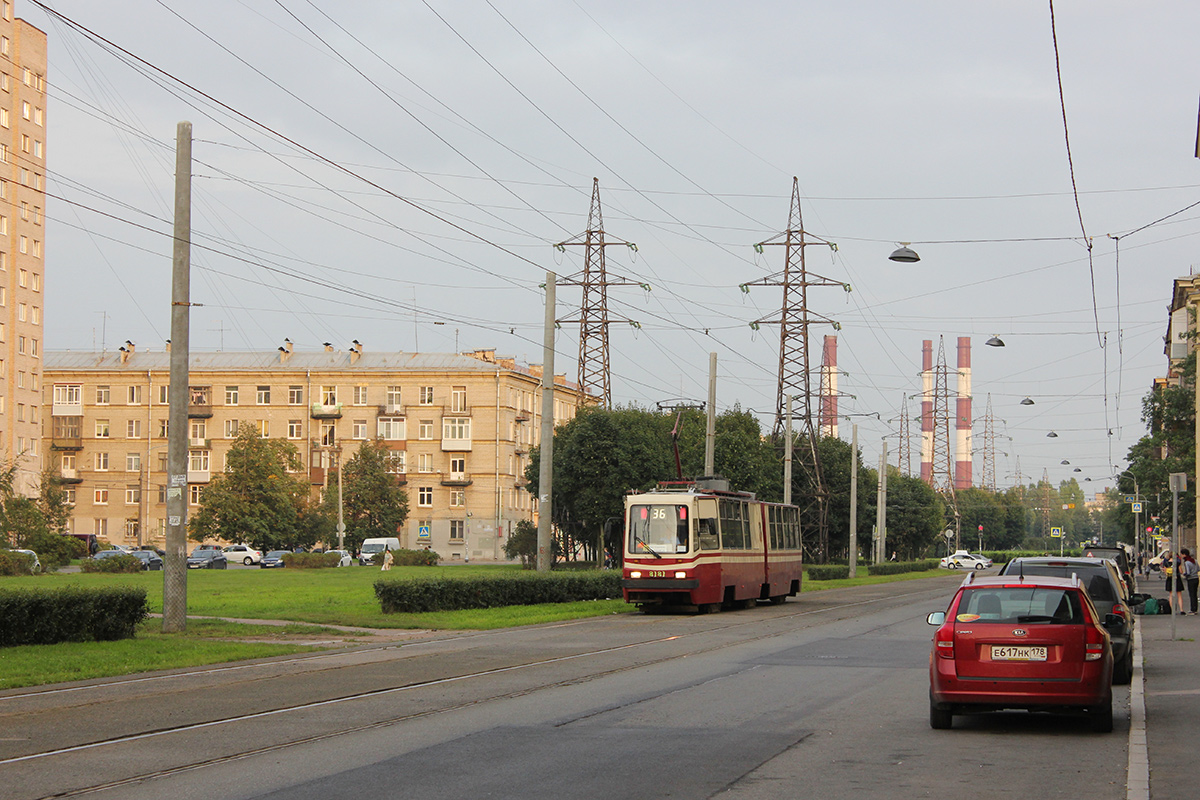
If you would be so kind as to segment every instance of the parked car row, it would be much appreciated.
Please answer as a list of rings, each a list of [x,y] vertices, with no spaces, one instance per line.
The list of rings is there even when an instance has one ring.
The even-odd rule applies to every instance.
[[[937,729],[950,728],[955,715],[1010,709],[1083,715],[1097,733],[1112,731],[1112,685],[1130,683],[1133,669],[1133,618],[1129,601],[1129,590],[1116,562],[1107,558],[1035,558],[1016,558],[1004,565],[996,577],[981,577],[972,572],[959,587],[946,611],[930,613],[926,621],[937,626],[930,653],[930,726]]]

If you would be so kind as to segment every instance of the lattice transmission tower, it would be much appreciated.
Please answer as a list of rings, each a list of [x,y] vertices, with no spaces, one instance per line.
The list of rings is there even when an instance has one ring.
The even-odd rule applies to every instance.
[[[579,394],[577,404],[597,402],[604,408],[611,408],[611,377],[609,349],[609,325],[613,322],[624,322],[637,327],[637,323],[628,319],[610,317],[606,292],[609,286],[639,285],[648,290],[647,284],[608,274],[605,260],[605,247],[617,244],[636,252],[636,245],[622,240],[606,240],[603,225],[598,179],[594,177],[587,231],[554,246],[563,253],[568,246],[580,246],[584,248],[584,266],[582,272],[559,280],[557,285],[582,287],[582,300],[578,319],[561,319],[560,323],[580,324],[578,371]]]
[[[808,305],[807,291],[809,287],[837,286],[849,290],[848,284],[811,273],[806,268],[805,253],[807,246],[816,245],[836,251],[836,244],[807,233],[803,227],[798,180],[794,177],[787,230],[753,246],[761,254],[766,246],[783,246],[785,254],[783,271],[740,286],[747,293],[751,286],[783,287],[783,302],[778,318],[762,318],[750,324],[755,330],[762,324],[779,325],[780,340],[776,408],[773,435],[778,440],[784,429],[789,396],[800,403],[793,407],[793,426],[805,440],[803,450],[796,462],[800,474],[805,475],[813,493],[806,515],[809,523],[808,530],[816,529],[815,546],[810,538],[808,545],[820,562],[828,559],[828,491],[822,473],[817,442],[818,432],[817,416],[819,399],[812,386],[809,352],[809,327],[815,324],[831,324],[836,330],[840,327],[836,322],[811,310]]]
[[[908,407],[908,394],[903,395],[900,419],[898,465],[905,475],[912,475],[911,460],[911,444],[910,419]]]
[[[948,372],[945,359],[944,338],[939,337],[937,360],[933,370],[934,374],[932,422],[932,461],[931,484],[935,491],[952,493],[954,488],[954,455],[952,446],[951,425],[948,388]]]
[[[996,459],[994,421],[990,392],[987,397],[984,421],[981,478],[982,486],[994,492],[997,490],[996,473]]]

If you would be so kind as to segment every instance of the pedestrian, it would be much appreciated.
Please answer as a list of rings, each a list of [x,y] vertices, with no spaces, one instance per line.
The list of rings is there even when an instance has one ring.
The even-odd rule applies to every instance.
[[[390,549],[385,549],[382,561],[381,571],[390,571],[393,561],[393,557]]]
[[[897,562],[898,560],[898,555],[896,551],[894,550],[892,554],[891,553],[890,561],[893,562]]]
[[[1182,573],[1183,559],[1180,553],[1175,553],[1169,557],[1170,572],[1166,579],[1167,590],[1169,594],[1169,605],[1180,615],[1184,614],[1183,605],[1183,596],[1184,582]]]
[[[1190,611],[1191,615],[1197,615],[1198,603],[1197,593],[1200,582],[1200,566],[1187,548],[1183,548],[1180,552],[1183,557],[1183,563],[1181,569],[1181,575],[1187,587],[1190,605]],[[1179,604],[1182,608],[1182,598]]]

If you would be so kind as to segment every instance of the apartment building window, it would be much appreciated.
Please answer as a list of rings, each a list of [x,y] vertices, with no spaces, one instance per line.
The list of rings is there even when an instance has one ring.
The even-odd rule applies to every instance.
[[[189,504],[195,506],[201,505],[202,495],[203,486],[198,484],[189,485]]]
[[[450,471],[452,478],[461,479],[465,476],[465,458],[459,457],[454,457],[450,459]]]
[[[158,386],[158,403],[161,405],[169,405],[169,385],[164,385]]]
[[[61,468],[64,473],[76,471],[76,456],[73,454],[62,454],[60,461]]]
[[[41,258],[42,254],[42,244],[40,240],[34,239],[32,242],[32,255],[36,258]],[[34,291],[38,291],[37,280],[37,276],[35,273],[34,278]]]
[[[20,207],[20,215],[22,220],[27,221],[29,220],[29,207],[27,202],[21,200]]]
[[[464,541],[465,525],[465,520],[450,520],[450,533],[449,537],[451,541],[460,542]]]
[[[323,386],[321,390],[322,405],[327,406],[337,406],[337,386]]]
[[[164,439],[168,437],[169,420],[166,418],[162,418],[158,420],[158,427],[157,438]]]
[[[23,322],[27,321],[27,305],[24,303],[19,303],[18,306],[18,314],[17,312],[18,321]]]
[[[28,120],[31,118],[31,104],[27,101],[22,101],[22,118]]]
[[[367,430],[367,420],[353,420],[353,426],[352,435],[354,439],[365,439]]]
[[[210,467],[210,454],[208,450],[189,450],[189,462],[188,467],[189,471],[198,472],[208,472]]]
[[[142,402],[142,387],[139,385],[133,385],[128,387],[127,396],[127,405],[140,405]]]
[[[26,354],[26,337],[22,335],[18,337],[18,347],[17,352],[20,354]]]
[[[418,490],[418,507],[433,507],[433,491],[432,487],[420,487]]]
[[[225,386],[225,405],[232,406],[238,405],[239,401],[239,386]]]
[[[379,417],[377,425],[377,436],[382,439],[394,441],[399,440],[404,440],[406,437],[406,420],[402,417]]]
[[[137,485],[126,485],[125,500],[127,505],[139,504],[141,500],[141,488]]]
[[[29,153],[31,149],[31,140],[29,136],[21,133],[19,142],[21,151],[25,153]],[[28,103],[23,103],[23,117],[28,120],[30,112]]]
[[[23,254],[28,254],[29,250],[29,241],[27,236],[21,235],[19,238],[19,252]]]
[[[229,439],[236,438],[239,426],[239,421],[236,419],[228,419],[224,421],[224,438]]]
[[[0,109],[0,127],[8,128],[10,127],[9,116],[9,112],[7,108],[2,108],[4,109]]]
[[[301,439],[303,436],[303,426],[301,420],[289,420],[288,425],[288,439]]]
[[[52,419],[52,434],[53,438],[75,439],[82,438],[82,416],[54,416]]]
[[[443,419],[443,429],[442,436],[443,440],[462,441],[470,441],[471,437],[471,418],[467,417],[448,417]]]
[[[162,504],[167,504],[167,485],[163,484],[159,484],[156,486],[157,498],[157,503]]]
[[[335,424],[331,422],[322,422],[320,429],[320,440],[321,446],[330,447],[336,445],[336,431]]]
[[[434,387],[430,386],[421,386],[419,392],[419,401],[421,405],[434,405]]]
[[[432,454],[427,453],[423,453],[418,455],[418,472],[423,473],[433,473],[433,459]]]
[[[53,403],[56,405],[81,405],[81,401],[82,384],[55,384],[53,388]]]
[[[31,323],[35,325],[40,325],[40,308],[37,306],[32,306],[31,311]],[[0,305],[3,305],[3,302],[0,302]]]
[[[190,432],[189,438],[195,440],[201,440],[207,438],[206,433],[206,420],[200,419],[190,420],[189,430]]]
[[[108,519],[94,519],[93,532],[96,537],[107,538],[108,532]],[[105,503],[107,503],[107,493],[106,495]]]
[[[34,112],[34,123],[42,127],[43,123],[43,109],[40,107],[35,107]]]
[[[73,506],[76,504],[76,488],[63,488],[63,501],[66,505]]]
[[[7,216],[0,215],[0,235],[8,235],[8,220]]]
[[[95,438],[110,438],[110,424],[108,419],[99,419],[95,421]]]
[[[400,386],[388,386],[386,392],[386,404],[389,409],[398,410],[402,408],[402,392]]]
[[[271,391],[270,386],[258,386],[256,390],[256,405],[269,405],[271,401]]]
[[[93,505],[107,505],[109,500],[109,490],[106,488],[96,488],[94,491]]]
[[[17,403],[17,422],[25,422],[25,405],[22,403]],[[21,443],[18,447],[18,452],[24,451],[23,441],[22,437]]]
[[[109,454],[106,452],[98,452],[94,454],[94,459],[95,471],[108,471],[109,467]]]
[[[452,413],[465,413],[467,409],[467,395],[465,387],[453,387],[451,394],[451,409]]]
[[[6,56],[10,54],[10,39],[7,37],[0,37],[0,55],[4,55]]]
[[[304,405],[303,392],[303,386],[289,386],[288,401],[289,405]]]
[[[419,440],[432,440],[434,437],[434,424],[433,420],[420,420],[419,425]]]
[[[7,291],[6,287],[0,286],[0,306],[7,306]]]
[[[256,422],[260,438],[269,438],[270,434],[270,427],[268,419],[261,419]]]
[[[160,452],[158,455],[156,472],[168,472],[168,453],[164,452]]]
[[[26,372],[19,370],[17,374],[17,388],[25,388],[25,378]]]
[[[397,475],[402,475],[406,473],[406,452],[401,450],[399,451],[390,451],[385,458],[385,469],[388,474]]]
[[[127,421],[127,428],[126,437],[130,439],[140,439],[142,436],[142,420],[138,419],[132,419]]]
[[[34,139],[33,144],[33,154],[35,158],[42,158],[44,150],[42,141]]]
[[[126,472],[140,472],[142,466],[141,455],[140,453],[127,453],[126,462]]]
[[[0,163],[10,163],[10,153],[9,148],[7,144],[0,143]]]
[[[356,406],[360,406],[367,405],[368,401],[368,387],[365,385],[355,385],[353,388],[353,404]]]
[[[110,400],[110,387],[106,385],[101,385],[96,387],[96,398],[95,403],[98,405],[108,405]]]
[[[461,508],[465,507],[465,492],[460,489],[450,491],[450,508]]]

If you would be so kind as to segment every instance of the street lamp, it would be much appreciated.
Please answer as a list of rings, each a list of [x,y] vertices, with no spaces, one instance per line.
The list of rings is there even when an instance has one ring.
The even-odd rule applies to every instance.
[[[908,246],[909,242],[900,242],[901,246],[892,252],[889,256],[889,260],[904,263],[914,263],[920,261],[919,255]]]
[[[1028,406],[1036,403],[1028,396],[1021,401],[1020,400],[1020,404]]]
[[[993,336],[986,341],[985,345],[993,347],[1005,347],[1004,341],[997,336]]]

